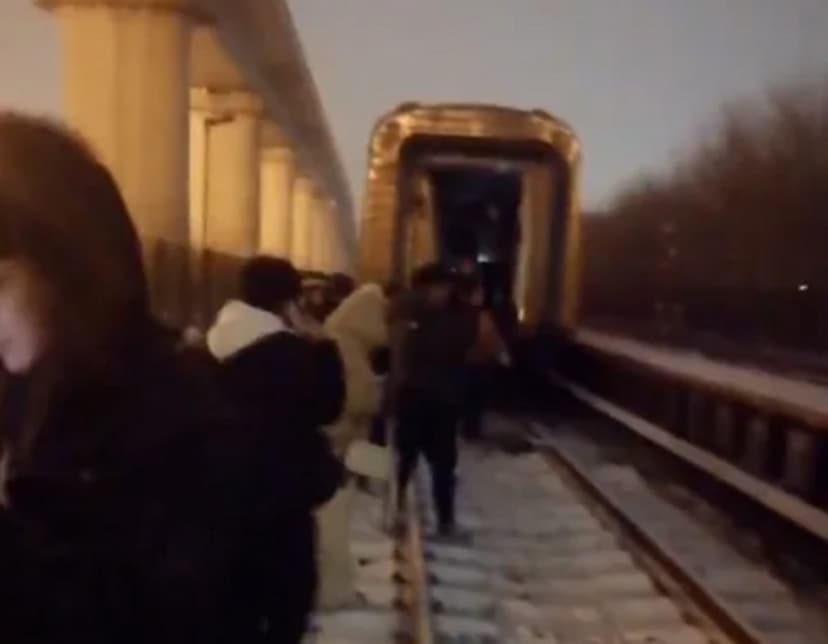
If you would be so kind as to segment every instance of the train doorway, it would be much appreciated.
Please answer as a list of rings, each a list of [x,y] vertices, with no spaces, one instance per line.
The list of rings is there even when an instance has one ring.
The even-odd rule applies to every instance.
[[[562,272],[559,265],[562,234],[560,166],[550,157],[529,157],[503,151],[493,155],[424,150],[412,158],[403,170],[400,184],[402,197],[398,220],[396,270],[398,275],[409,275],[419,265],[436,260],[456,270],[470,263],[483,280],[485,303],[491,308],[509,312],[509,316],[534,325],[546,317],[553,317],[559,297]]]
[[[510,165],[495,168],[468,166],[442,167],[438,165],[429,171],[433,194],[434,223],[439,261],[451,266],[473,265],[482,279],[486,305],[493,308],[501,308],[513,302],[519,236],[519,214],[522,192],[521,169]]]

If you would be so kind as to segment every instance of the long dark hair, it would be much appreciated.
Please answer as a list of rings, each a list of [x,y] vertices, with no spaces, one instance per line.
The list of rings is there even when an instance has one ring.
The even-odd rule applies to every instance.
[[[12,113],[0,113],[0,258],[16,258],[28,263],[46,285],[53,313],[51,323],[61,346],[57,349],[75,362],[90,366],[110,359],[115,349],[149,319],[148,292],[138,236],[113,177],[82,142],[55,123]]]
[[[27,396],[41,415],[56,381],[107,377],[142,333],[149,333],[150,321],[147,284],[142,261],[139,239],[114,178],[85,144],[62,127],[47,120],[0,111],[0,258],[24,261],[42,282],[48,307],[47,324],[51,341],[45,357],[27,377]],[[28,425],[34,424],[30,413]]]

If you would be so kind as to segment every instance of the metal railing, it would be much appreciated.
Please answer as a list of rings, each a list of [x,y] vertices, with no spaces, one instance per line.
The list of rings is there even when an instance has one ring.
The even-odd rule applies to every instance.
[[[559,343],[550,372],[554,381],[597,410],[694,467],[703,471],[821,539],[828,540],[828,418],[819,404],[812,405],[754,387],[749,383],[705,376],[697,371],[665,366],[650,358],[608,351],[594,344],[571,338]]]

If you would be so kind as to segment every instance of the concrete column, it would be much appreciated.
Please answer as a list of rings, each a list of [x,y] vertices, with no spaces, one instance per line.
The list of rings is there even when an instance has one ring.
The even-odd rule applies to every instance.
[[[190,111],[189,174],[189,239],[190,245],[193,249],[200,250],[204,247],[204,239],[206,215],[207,157],[207,147],[209,123],[209,116],[204,112]]]
[[[338,232],[333,228],[328,239],[328,250],[330,265],[330,272],[334,273],[341,272],[341,263],[339,255],[340,255],[339,251]]]
[[[268,148],[262,151],[260,186],[261,201],[260,206],[260,237],[259,248],[261,253],[287,258],[291,257],[291,230],[293,195],[293,186],[295,171],[295,155],[288,146]]]
[[[314,186],[311,202],[311,206],[306,233],[307,237],[307,245],[309,256],[309,265],[312,270],[316,271],[320,270],[318,263],[319,258],[318,255],[320,232],[323,227],[323,217],[324,207],[323,198],[318,189]]]
[[[114,174],[142,236],[185,245],[188,238],[188,99],[190,64],[190,29],[194,15],[187,0],[110,0],[106,2],[90,2],[86,0],[39,0],[38,5],[53,10],[59,21],[62,51],[64,113],[70,126],[81,134]]]
[[[314,269],[324,272],[328,272],[330,264],[327,249],[327,239],[331,232],[330,208],[331,209],[329,200],[323,195],[317,195],[315,202],[315,206],[313,220],[313,234],[311,242],[312,262]]]
[[[199,326],[207,325],[212,312],[201,305],[205,301],[203,297],[195,297],[196,293],[203,294],[205,289],[205,277],[203,251],[205,247],[206,196],[207,145],[210,120],[205,112],[190,111],[189,168],[189,271],[193,292],[190,321]]]
[[[297,176],[294,181],[291,227],[291,259],[297,268],[304,269],[310,269],[311,263],[311,251],[310,244],[312,229],[312,219],[314,208],[314,189],[311,180],[303,176]]]
[[[207,146],[208,156],[206,199],[205,245],[211,250],[239,257],[248,257],[256,253],[259,247],[260,187],[260,127],[261,103],[257,97],[246,92],[235,92],[221,95],[220,104],[230,117],[225,121],[215,122],[209,130]]]
[[[327,225],[324,237],[324,245],[323,252],[325,271],[328,273],[333,273],[338,271],[336,256],[336,242],[338,235],[336,223],[336,209],[332,206],[327,213]]]
[[[351,248],[344,239],[340,239],[338,246],[341,260],[341,266],[339,270],[347,274],[352,275],[356,275],[356,256]]]
[[[326,251],[329,268],[329,272],[341,272],[340,262],[338,260],[338,247],[340,244],[340,230],[337,219],[340,213],[335,205],[329,210],[329,225],[328,234],[326,240]]]
[[[328,227],[326,204],[324,198],[318,198],[315,212],[313,228],[313,236],[311,241],[312,263],[314,269],[323,272],[327,272],[326,261],[326,238],[329,232]]]
[[[347,272],[347,259],[344,245],[340,230],[338,226],[331,227],[331,233],[329,241],[329,247],[331,270],[333,272]]]
[[[325,273],[332,273],[336,271],[336,264],[334,256],[333,239],[336,233],[331,224],[330,216],[326,220],[326,225],[322,235],[321,247],[319,252],[320,256],[320,262],[322,269]]]
[[[86,0],[36,0],[37,4],[52,11],[58,20],[61,45],[63,112],[69,126],[80,134],[113,174],[142,239],[151,295],[156,314],[172,323],[187,323],[190,317],[193,292],[189,274],[188,177],[188,96],[190,72],[190,31],[197,17],[188,0],[112,0],[97,2]]]

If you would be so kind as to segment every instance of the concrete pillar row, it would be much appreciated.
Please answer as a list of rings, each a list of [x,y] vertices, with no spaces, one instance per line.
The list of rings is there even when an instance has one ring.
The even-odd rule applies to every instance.
[[[62,50],[62,89],[65,115],[69,125],[83,137],[113,173],[142,237],[186,245],[188,238],[188,136],[190,52],[190,35],[192,24],[198,17],[187,0],[110,0],[106,2],[92,2],[88,0],[39,0],[35,3],[53,12],[58,21]]]
[[[329,213],[329,219],[328,236],[326,242],[327,261],[330,273],[340,272],[344,272],[345,261],[344,260],[344,250],[341,237],[340,232],[336,218],[338,214],[336,207],[332,203]]]
[[[189,167],[189,234],[190,246],[197,251],[201,251],[205,245],[206,201],[206,174],[208,166],[207,150],[209,130],[213,122],[210,114],[206,111],[190,110]]]
[[[326,236],[324,242],[324,262],[326,266],[326,272],[331,273],[339,272],[344,273],[350,272],[348,265],[346,247],[337,218],[339,217],[339,212],[335,203],[331,202],[328,207],[326,213]]]
[[[337,219],[337,210],[335,202],[328,198],[321,198],[316,222],[318,233],[315,237],[315,258],[320,270],[329,274],[340,271],[341,262],[338,258],[338,247],[340,243],[340,237]]]
[[[245,91],[235,91],[218,94],[205,93],[208,109],[215,115],[207,132],[207,155],[204,236],[204,245],[210,250],[239,257],[248,257],[259,251],[260,189],[260,127],[263,108],[261,100],[255,95]]]
[[[188,319],[192,294],[189,271],[188,180],[189,91],[191,67],[190,39],[193,25],[202,18],[187,0],[36,0],[36,4],[52,12],[58,22],[61,45],[63,111],[68,125],[82,137],[113,174],[142,239],[152,301],[157,314],[171,323]]]
[[[326,241],[327,249],[327,254],[330,273],[340,272],[340,263],[338,258],[337,241],[337,232],[335,228],[331,228]]]
[[[355,256],[348,246],[345,240],[342,237],[338,238],[336,246],[337,250],[337,270],[347,274],[354,275],[356,270]]]
[[[295,175],[295,154],[289,146],[280,146],[263,149],[261,155],[261,166],[260,189],[261,193],[260,214],[260,235],[259,248],[262,253],[290,259],[292,250],[293,191]]]
[[[335,240],[335,254],[337,271],[351,275],[354,275],[356,270],[356,259],[354,249],[350,243],[346,232],[342,229],[347,227],[347,223],[341,227],[337,228],[338,234]]]
[[[304,270],[311,269],[312,252],[310,244],[312,237],[312,219],[315,206],[314,202],[315,198],[313,182],[307,177],[299,174],[294,180],[293,187],[293,197],[291,223],[291,251],[290,258],[297,268]]]
[[[324,195],[317,191],[314,196],[311,223],[310,239],[309,243],[311,254],[311,265],[314,270],[323,271],[323,255],[324,237],[326,230],[326,201]]]
[[[338,272],[338,268],[336,258],[336,245],[338,236],[335,219],[336,213],[335,207],[331,206],[327,214],[327,218],[328,224],[324,240],[324,255],[325,269],[327,273],[331,273]]]

